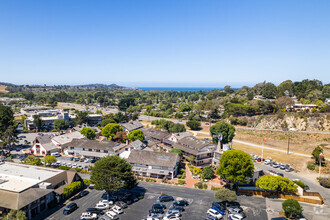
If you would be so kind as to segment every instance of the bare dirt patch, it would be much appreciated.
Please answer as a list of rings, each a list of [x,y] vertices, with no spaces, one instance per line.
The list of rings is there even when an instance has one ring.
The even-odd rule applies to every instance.
[[[5,85],[0,85],[0,93],[7,93],[10,92],[6,90],[7,86]]]

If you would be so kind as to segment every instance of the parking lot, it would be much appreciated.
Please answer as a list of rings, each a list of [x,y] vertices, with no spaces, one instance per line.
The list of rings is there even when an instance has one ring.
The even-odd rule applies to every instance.
[[[200,190],[175,186],[150,183],[140,182],[138,187],[137,187],[132,191],[144,193],[144,199],[138,201],[130,205],[125,209],[123,214],[119,215],[120,219],[127,220],[140,220],[146,218],[153,204],[157,202],[158,197],[163,193],[173,196],[176,199],[184,199],[188,201],[190,205],[186,207],[182,215],[182,220],[198,220],[205,219],[206,213],[211,206],[212,201],[214,201],[214,191]],[[69,215],[63,215],[64,206],[57,210],[51,210],[47,213],[43,213],[43,216],[38,216],[34,219],[46,219],[50,220],[63,219],[79,219],[82,212],[83,212],[88,208],[95,207],[96,203],[102,199],[101,197],[104,191],[90,190],[90,193],[85,197],[72,201],[78,204],[79,208]],[[256,197],[239,196],[238,199],[247,216],[246,219],[261,220],[267,219],[265,199]],[[171,203],[166,203],[164,204],[168,205]]]

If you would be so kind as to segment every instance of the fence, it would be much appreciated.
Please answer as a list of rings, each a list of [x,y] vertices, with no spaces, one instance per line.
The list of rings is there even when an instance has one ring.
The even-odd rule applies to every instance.
[[[260,195],[266,197],[276,196],[278,198],[289,199],[293,199],[302,202],[310,203],[314,204],[318,204],[322,205],[324,202],[322,196],[317,192],[305,192],[304,191],[303,196],[315,196],[319,198],[320,200],[309,198],[299,197],[301,196],[289,195],[281,194],[276,192],[270,191],[251,190],[245,189],[239,189],[238,187],[237,192],[240,193],[245,194]]]

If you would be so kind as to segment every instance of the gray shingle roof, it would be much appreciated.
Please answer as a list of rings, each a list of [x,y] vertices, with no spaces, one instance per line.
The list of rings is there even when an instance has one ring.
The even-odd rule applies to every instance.
[[[55,150],[53,149],[58,149],[58,148],[51,140],[51,136],[47,135],[39,135],[41,136],[37,136],[36,138],[42,146],[43,147],[48,151]]]
[[[153,139],[161,141],[165,138],[171,134],[166,131],[162,131],[154,129],[144,129],[142,130],[145,136],[145,138],[146,140],[151,139]]]
[[[143,127],[142,123],[138,121],[131,121],[129,122],[120,124],[121,126],[125,128],[129,131],[132,131]]]
[[[113,147],[118,143],[111,141],[101,141],[85,139],[73,139],[72,141],[64,145],[67,147],[82,148],[89,149],[104,150],[113,151]]]
[[[135,149],[143,150],[142,149],[144,148],[144,144],[139,140],[135,140],[135,141],[129,144]]]
[[[209,145],[212,145],[212,143],[202,140],[196,138],[192,136],[188,136],[186,137],[185,137],[180,140],[178,140],[178,143],[185,146],[196,149],[197,150],[199,150]]]
[[[129,163],[134,164],[141,164],[146,165],[157,166],[173,168],[176,166],[177,162],[179,159],[179,155],[175,153],[156,152],[152,151],[138,150],[132,150],[127,160]]]

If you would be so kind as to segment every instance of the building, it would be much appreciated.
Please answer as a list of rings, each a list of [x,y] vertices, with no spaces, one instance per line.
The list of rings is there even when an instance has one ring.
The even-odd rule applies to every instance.
[[[54,200],[60,198],[62,188],[62,194],[64,187],[74,181],[82,181],[81,177],[73,170],[66,171],[29,165],[5,162],[0,163],[0,209],[5,212],[9,212],[10,209],[24,211],[29,219],[48,208],[48,204]]]
[[[142,130],[145,136],[145,140],[147,141],[147,146],[150,147],[154,147],[156,145],[161,143],[171,135],[170,133],[166,131],[162,131],[154,129],[148,129],[144,128],[140,130]]]
[[[72,141],[64,145],[64,149],[63,151],[65,155],[70,155],[88,158],[93,158],[97,159],[115,154],[114,147],[121,144],[111,141],[103,141],[84,139],[73,139]]]
[[[52,138],[51,136],[47,135],[40,135],[36,137],[32,144],[32,148],[31,146],[30,151],[33,155],[38,156],[44,156],[52,154],[50,153],[61,152],[61,147],[58,146],[53,143]]]
[[[97,124],[102,122],[102,116],[104,115],[100,114],[88,114],[88,124],[91,126],[96,126]]]
[[[174,133],[170,134],[170,136],[165,139],[173,142],[178,143],[178,141],[184,138],[190,136],[194,136],[191,133],[187,132],[183,132],[179,133]]]
[[[114,147],[116,154],[120,155],[119,156],[119,157],[127,159],[129,156],[132,150],[142,150],[146,148],[146,145],[142,142],[140,140],[136,140],[132,142],[131,143],[126,145],[127,144],[121,145]]]
[[[158,178],[162,178],[167,177],[168,179],[172,179],[176,176],[178,167],[180,160],[179,154],[173,153],[169,153],[159,152],[140,150],[132,150],[127,160],[132,166],[133,171],[136,176],[140,176]]]
[[[49,130],[53,130],[54,128],[54,124],[55,120],[62,119],[63,119],[69,122],[70,124],[72,121],[72,120],[69,116],[69,112],[61,112],[57,110],[46,110],[48,111],[38,112],[37,113],[39,116],[40,114],[41,119],[43,122],[43,129]],[[24,120],[24,127],[29,130],[31,130],[35,129],[34,120],[33,115]]]
[[[176,142],[169,141],[167,138],[163,143],[163,144],[171,147],[171,148],[175,148],[179,149],[183,152],[183,156],[185,157],[189,157],[193,156],[195,158],[195,162],[196,166],[201,166],[210,165],[212,162],[214,152],[216,149],[216,145],[210,142],[203,140],[198,139],[193,136],[188,136],[188,135],[183,138],[179,139],[178,138]],[[173,135],[168,138],[172,137],[172,141],[173,139]]]
[[[296,103],[295,105],[294,103],[293,109],[296,111],[304,111],[309,110],[307,111],[312,111],[314,107],[315,108],[318,109],[318,106],[314,104],[306,104]]]
[[[70,142],[74,139],[81,139],[86,138],[78,131],[71,131],[73,132],[66,133],[62,135],[56,136],[51,139],[55,146],[60,147],[60,148],[66,144]]]
[[[129,121],[131,122],[123,123],[120,124],[123,129],[123,131],[127,132],[128,133],[134,130],[141,129],[143,126],[141,122],[137,121]]]

